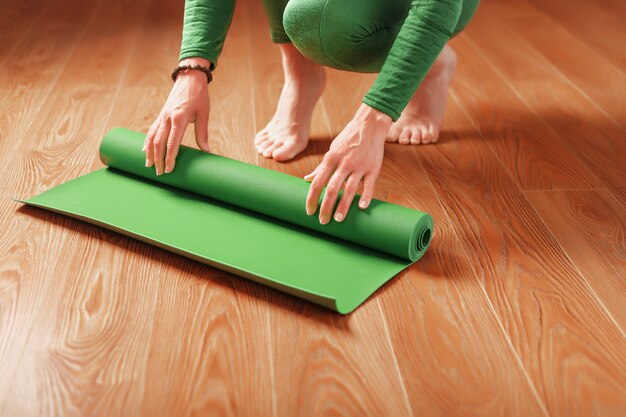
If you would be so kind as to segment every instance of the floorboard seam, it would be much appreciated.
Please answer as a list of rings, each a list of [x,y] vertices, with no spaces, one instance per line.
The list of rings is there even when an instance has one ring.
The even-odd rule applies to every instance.
[[[387,342],[392,353],[393,359],[394,364],[396,369],[402,390],[403,398],[408,411],[410,416],[414,416],[414,414],[409,398],[404,379],[403,375],[400,369],[399,363],[391,338],[390,332],[384,312],[380,301],[380,297],[376,297],[376,301],[380,312],[381,317],[385,330],[385,334]]]
[[[568,261],[569,261],[581,280],[596,302],[602,309],[613,324],[621,334],[622,336],[626,338],[626,332],[622,328],[611,312],[596,292],[578,266],[565,248],[561,243],[545,220],[541,215],[541,214],[535,207],[529,199],[530,206],[542,223],[543,225],[550,233],[554,238],[559,248],[563,253]]]
[[[547,406],[541,398],[537,389],[512,342],[509,335],[500,318],[486,290],[479,277],[474,272],[474,278],[478,284],[485,300],[491,311],[510,350],[522,372],[545,416],[549,416]],[[441,199],[437,190],[429,176],[428,179],[435,192],[437,199],[442,207],[455,235],[460,242],[463,241],[446,209],[446,206]],[[484,137],[483,133],[469,115],[464,105],[460,101],[456,95],[451,91],[452,98],[458,104],[466,118],[474,127],[477,133],[482,137]],[[514,179],[512,175],[504,166],[491,147],[487,145],[487,150],[501,167],[503,171],[517,186],[521,193],[523,194],[518,182]],[[468,259],[471,258],[465,249],[462,249]]]

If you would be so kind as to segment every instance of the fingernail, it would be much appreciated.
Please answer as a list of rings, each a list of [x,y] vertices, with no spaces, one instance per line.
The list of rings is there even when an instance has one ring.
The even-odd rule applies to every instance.
[[[150,165],[148,161],[146,161],[145,165],[146,167],[150,167]]]
[[[367,202],[365,200],[361,200],[359,203],[359,207],[362,209],[365,209],[367,206]]]
[[[338,213],[340,212],[336,213],[334,217],[335,221],[340,222],[344,219],[344,217],[343,213]]]
[[[312,216],[310,215],[314,214],[314,212],[312,208],[307,206],[306,209],[306,211],[307,215]]]
[[[165,173],[167,174],[172,172],[172,168],[166,168],[164,172]]]
[[[320,216],[320,223],[323,225],[325,225],[329,223],[329,219],[330,220],[328,215],[322,215],[324,216]]]

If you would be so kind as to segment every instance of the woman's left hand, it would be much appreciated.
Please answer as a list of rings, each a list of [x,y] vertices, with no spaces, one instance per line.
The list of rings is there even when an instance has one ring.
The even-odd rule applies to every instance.
[[[359,203],[361,209],[367,208],[370,204],[383,159],[385,139],[393,121],[390,116],[365,104],[361,104],[355,116],[334,140],[319,166],[311,173],[303,178],[311,183],[306,202],[306,211],[308,215],[312,215],[317,211],[320,194],[327,185],[319,214],[319,220],[321,224],[328,224],[334,209],[340,190],[344,190],[334,216],[335,221],[340,222],[344,220],[357,191],[361,180],[363,180],[363,191]]]

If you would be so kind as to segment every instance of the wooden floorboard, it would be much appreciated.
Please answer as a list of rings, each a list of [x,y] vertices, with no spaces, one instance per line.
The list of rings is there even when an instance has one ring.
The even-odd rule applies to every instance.
[[[594,173],[617,198],[626,204],[626,184],[623,180],[623,157],[626,153],[626,142],[622,139],[626,132],[616,121],[626,120],[626,113],[610,115],[585,91],[592,84],[603,94],[614,97],[616,101],[623,102],[620,98],[625,92],[626,78],[603,58],[560,27],[561,22],[548,20],[543,14],[531,7],[516,4],[517,6],[500,7],[494,10],[486,9],[483,13],[493,22],[497,14],[499,20],[489,26],[498,30],[498,48],[484,50],[491,62],[504,70],[510,81],[514,74],[519,74],[516,83],[517,93],[544,122],[544,126],[555,132],[577,157],[585,162]],[[514,50],[506,46],[508,43],[518,45]],[[580,56],[588,57],[581,61]]]
[[[573,0],[565,5],[559,2],[544,2],[540,0],[526,0],[538,10],[552,19],[551,27],[555,23],[563,28],[576,37],[578,41],[586,44],[598,53],[602,55],[604,59],[613,63],[615,67],[623,72],[626,67],[626,50],[622,47],[626,42],[626,34],[623,27],[623,17],[626,10],[624,3],[619,0],[598,1],[591,3],[584,0]],[[521,7],[515,9],[527,12],[531,10],[524,3]],[[579,60],[581,66],[589,63]],[[593,78],[596,74],[589,74]]]
[[[626,75],[594,50],[569,33],[560,26],[560,22],[550,19],[538,10],[518,1],[514,1],[509,4],[494,3],[494,7],[488,7],[480,10],[468,34],[470,39],[476,38],[484,52],[507,74],[507,81],[516,84],[522,82],[551,84],[564,92],[571,91],[571,95],[588,101],[615,123],[623,126],[624,104],[617,96],[625,90],[624,83]],[[499,33],[497,37],[488,38],[487,34]],[[585,56],[586,60],[581,60],[580,56]],[[484,47],[488,39],[488,48]],[[514,44],[515,50],[509,47]]]
[[[526,195],[580,272],[607,307],[623,331],[626,329],[626,311],[623,307],[623,296],[626,292],[626,241],[624,236],[626,229],[626,213],[622,205],[605,190],[540,191],[527,192]]]
[[[0,89],[13,89],[17,88],[36,89],[45,89],[55,81],[56,77],[65,67],[66,62],[99,9],[100,2],[88,3],[76,0],[70,0],[50,8],[43,19],[38,22],[39,24],[24,37],[14,50],[7,54],[4,58],[2,77],[0,79]]]
[[[466,415],[547,415],[545,405],[538,395],[501,325],[485,292],[479,290],[478,272],[469,252],[458,237],[453,224],[443,209],[441,201],[429,184],[405,189],[397,188],[386,195],[386,200],[434,213],[436,226],[431,255],[380,292],[382,310],[390,329],[391,338],[407,388],[408,395],[415,415],[455,415],[462,406]]]
[[[603,55],[601,51],[587,45],[584,40],[592,36],[573,36],[562,27],[563,23],[559,18],[553,19],[548,18],[540,11],[516,0],[504,10],[500,7],[486,10],[491,13],[495,13],[506,18],[507,22],[518,27],[525,27],[520,32],[525,36],[553,67],[559,71],[563,79],[575,87],[583,94],[591,100],[616,123],[626,130],[626,104],[618,97],[626,92],[626,73],[623,65],[617,66]],[[592,17],[595,10],[599,10],[603,7],[589,7]],[[610,28],[610,25],[598,19],[598,23]],[[612,39],[613,42],[619,42],[619,39]],[[546,28],[551,28],[550,32],[546,32]],[[602,37],[610,37],[607,33]],[[585,56],[584,61],[579,58]]]
[[[463,139],[472,138],[472,134],[478,132],[478,137],[490,147],[509,173],[523,189],[588,188],[602,185],[591,170],[584,164],[565,143],[566,139],[551,131],[542,119],[517,93],[516,84],[512,84],[508,79],[515,75],[507,72],[511,67],[497,68],[486,57],[487,51],[497,50],[493,43],[498,42],[485,33],[474,29],[478,25],[470,27],[466,36],[462,36],[452,42],[459,57],[459,67],[452,91],[462,102],[477,129],[463,132]],[[519,69],[526,89],[543,88],[539,82],[535,84],[528,81],[526,76],[532,69]],[[489,38],[479,44],[485,36]]]
[[[51,2],[42,3],[37,0],[30,0],[19,2],[12,1],[0,3],[0,64],[4,64],[11,52],[19,46],[24,38],[32,31],[37,28],[37,26],[46,15],[49,9],[54,4]]]
[[[626,412],[626,253],[625,110],[623,97],[626,29],[619,17],[626,9],[622,2],[483,0],[477,15],[466,31],[451,42],[460,58],[440,143],[421,147],[388,144],[375,195],[381,199],[430,212],[435,219],[434,241],[424,258],[385,285],[351,315],[344,316],[227,273],[103,229],[39,209],[19,206],[12,198],[30,196],[101,167],[97,147],[105,131],[118,125],[145,133],[160,112],[172,85],[169,75],[180,50],[184,0],[22,1],[0,2],[0,374],[0,416],[318,416],[623,416]],[[376,76],[327,69],[327,85],[313,115],[309,148],[293,161],[283,164],[256,154],[253,137],[272,117],[283,83],[279,49],[270,40],[261,0],[240,0],[210,90],[209,144],[214,153],[298,176],[311,172],[353,115]],[[188,126],[183,143],[196,147],[193,125]]]
[[[444,208],[480,271],[480,281],[524,366],[551,414],[562,415],[578,409],[590,414],[595,406],[572,393],[579,389],[588,389],[592,381],[605,381],[593,389],[595,395],[612,399],[605,404],[607,413],[623,396],[623,358],[624,336],[606,312],[605,307],[578,272],[515,183],[492,153],[486,142],[477,136],[468,139],[457,133],[450,133],[449,142],[435,147],[423,147],[419,155],[442,201]],[[457,110],[452,104],[448,110],[448,126],[451,132],[465,132],[472,127],[470,118],[452,117]],[[567,366],[574,357],[584,359],[577,368]],[[574,381],[575,386],[569,386],[567,381]]]

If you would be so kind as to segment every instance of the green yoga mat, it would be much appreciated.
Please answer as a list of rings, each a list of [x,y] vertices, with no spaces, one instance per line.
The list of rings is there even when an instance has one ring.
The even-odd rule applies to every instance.
[[[432,218],[428,214],[375,199],[367,210],[359,210],[356,197],[345,222],[320,225],[316,216],[306,216],[305,202],[309,184],[303,179],[183,146],[178,154],[176,168],[172,173],[156,176],[154,169],[145,167],[145,156],[142,149],[145,134],[115,127],[105,135],[100,148],[100,158],[107,167],[67,182],[22,202],[90,222],[305,299],[345,314],[355,309],[385,282],[420,258],[427,249],[432,233]]]

